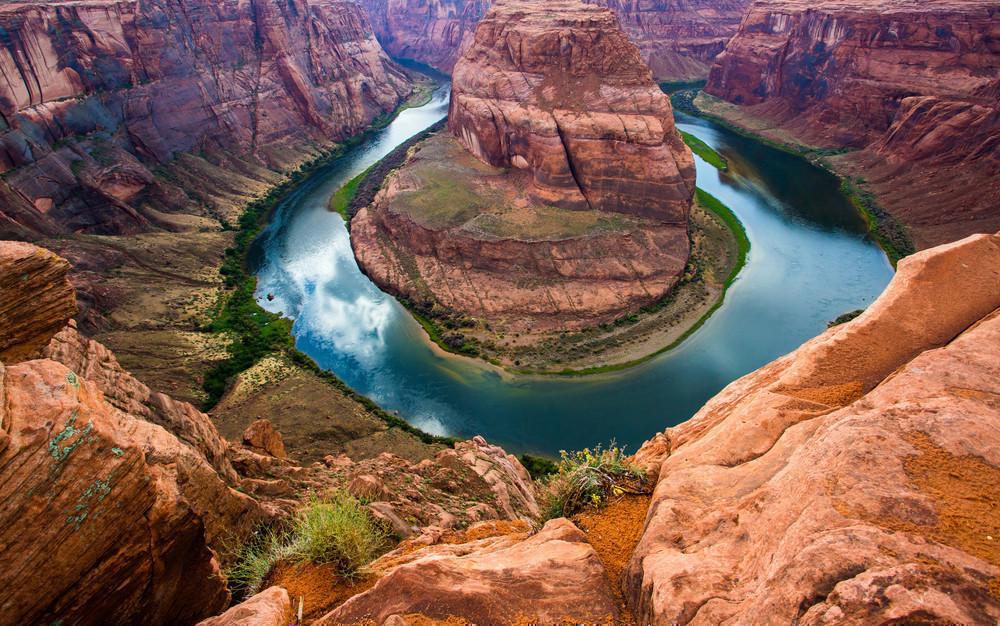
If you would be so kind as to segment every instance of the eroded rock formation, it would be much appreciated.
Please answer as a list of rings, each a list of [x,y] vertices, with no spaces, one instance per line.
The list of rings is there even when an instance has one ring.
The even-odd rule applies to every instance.
[[[694,159],[674,127],[670,103],[653,82],[649,71],[608,10],[578,2],[497,2],[477,27],[475,43],[455,68],[448,128],[457,141],[437,135],[416,147],[404,167],[389,179],[376,201],[352,220],[352,244],[362,269],[383,288],[417,302],[430,302],[522,331],[573,328],[606,321],[663,297],[681,277],[689,253],[688,218],[694,187]]]
[[[619,28],[615,17],[606,9],[571,1],[551,2],[500,2],[494,5],[477,27],[474,44],[455,67],[448,128],[465,148],[489,165],[522,169],[530,175],[528,193],[538,202],[572,210],[588,209],[635,215],[685,227],[694,189],[694,159],[675,128],[669,99],[659,91],[636,49]]]
[[[119,622],[173,623],[200,619],[224,609],[230,596],[215,553],[224,542],[247,534],[254,523],[272,517],[255,500],[232,489],[229,482],[237,477],[225,456],[226,447],[207,417],[188,405],[154,393],[126,373],[104,347],[77,335],[72,325],[59,332],[39,353],[23,355],[18,364],[0,364],[0,489],[0,582],[4,590],[0,605],[5,620],[21,623],[48,623],[59,620],[81,624]],[[49,340],[54,322],[66,323],[74,299],[64,277],[66,262],[52,254],[24,243],[2,242],[0,257],[13,261],[0,269],[0,277],[15,268],[16,281],[6,281],[0,318],[16,312],[15,323],[0,326],[1,344],[35,345]],[[19,305],[35,294],[58,294],[65,307],[38,307],[31,317]]]
[[[1000,571],[997,480],[1000,476],[1000,391],[997,349],[1000,344],[1000,235],[980,235],[905,258],[885,293],[858,319],[830,330],[790,354],[729,385],[690,420],[650,441],[638,456],[659,471],[659,479],[642,538],[631,561],[627,579],[631,605],[643,623],[711,623],[752,621],[766,614],[769,621],[806,624],[905,621],[990,624],[1000,616],[996,585]]]
[[[656,0],[652,2],[632,0],[586,0],[590,3],[609,7],[618,18],[625,32],[636,45],[658,81],[698,80],[706,77],[712,61],[724,48],[727,41],[736,31],[749,0]],[[390,54],[423,62],[450,74],[470,41],[476,25],[491,4],[489,0],[361,0],[370,17],[379,41]]]
[[[832,160],[842,170],[868,180],[888,208],[911,227],[919,247],[952,241],[973,232],[993,232],[1000,227],[1000,216],[995,209],[1000,199],[995,180],[1000,171],[1000,109],[997,105],[1000,58],[1000,18],[993,3],[974,0],[920,2],[894,1],[876,6],[866,2],[772,0],[755,2],[711,72],[705,92],[749,108],[751,115],[768,120],[801,141],[825,148],[861,148],[861,152]]]
[[[393,109],[410,90],[408,78],[384,55],[362,10],[352,2],[258,0],[221,4],[198,1],[99,2],[6,2],[0,10],[5,45],[0,48],[0,171],[6,172],[0,198],[14,192],[17,201],[0,206],[0,226],[5,231],[133,233],[148,228],[147,217],[137,210],[150,197],[159,198],[161,208],[176,210],[183,197],[179,190],[160,186],[150,168],[171,161],[177,152],[224,150],[276,169],[285,166],[290,154],[284,148],[315,142],[326,144],[360,132],[375,117]]]
[[[381,623],[395,615],[417,615],[438,620],[459,619],[478,624],[513,623],[515,618],[534,623],[610,623],[619,615],[600,561],[583,533],[567,519],[549,521],[540,532],[529,537],[526,533],[502,535],[455,545],[433,545],[415,550],[409,547],[387,554],[371,565],[382,576],[372,589],[354,597],[320,620],[316,624],[360,623],[369,619]]]

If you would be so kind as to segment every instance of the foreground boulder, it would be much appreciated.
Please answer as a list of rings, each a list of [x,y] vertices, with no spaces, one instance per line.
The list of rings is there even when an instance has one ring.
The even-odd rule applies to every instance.
[[[540,532],[530,537],[523,534],[502,535],[455,545],[433,545],[407,554],[405,549],[387,554],[371,566],[383,576],[371,589],[354,597],[316,623],[332,625],[372,620],[380,624],[391,617],[415,614],[436,620],[461,619],[480,625],[511,623],[516,617],[530,623],[601,622],[614,620],[618,613],[600,561],[583,533],[565,518],[548,522]]]
[[[638,455],[649,467],[659,467],[659,480],[642,537],[627,571],[630,604],[642,623],[750,623],[763,616],[776,623],[995,623],[1000,616],[997,582],[1000,575],[1000,369],[1000,236],[979,235],[906,258],[884,294],[860,318],[829,330],[800,349],[729,385],[691,420],[652,440]]]
[[[197,626],[286,626],[291,623],[292,615],[291,601],[286,590],[280,587],[271,587],[246,600],[238,605],[231,608],[221,615],[199,622]]]

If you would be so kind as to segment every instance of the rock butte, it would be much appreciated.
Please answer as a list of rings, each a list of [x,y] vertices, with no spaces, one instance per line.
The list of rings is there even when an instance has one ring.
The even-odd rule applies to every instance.
[[[657,80],[682,81],[706,78],[713,58],[723,50],[727,41],[736,31],[749,0],[587,0],[588,3],[606,6],[614,12],[626,33],[635,44]],[[476,25],[490,6],[489,0],[447,0],[436,2],[421,0],[361,0],[372,21],[376,35],[384,48],[394,56],[414,59],[450,73],[470,42]]]
[[[657,88],[637,52],[607,9],[576,2],[498,2],[489,10],[476,30],[475,42],[455,67],[448,127],[461,146],[490,167],[483,167],[445,137],[435,137],[420,145],[400,172],[392,177],[371,206],[359,212],[352,222],[352,245],[362,269],[385,290],[419,301],[434,300],[448,309],[506,323],[520,331],[580,327],[606,321],[664,297],[678,280],[689,256],[688,219],[694,188],[694,158],[674,127],[670,100]]]
[[[749,122],[754,128],[781,140],[794,139],[825,148],[847,148],[861,151],[829,159],[839,171],[866,179],[882,203],[908,226],[918,248],[952,241],[974,232],[992,232],[1000,228],[1000,188],[994,183],[1000,172],[1000,44],[1000,26],[995,3],[975,0],[894,1],[877,3],[843,0],[804,2],[796,0],[761,0],[751,5],[738,31],[713,66],[705,92],[748,108],[747,113],[767,123]]]
[[[185,184],[154,175],[155,166],[174,161],[178,153],[218,154],[214,165],[273,183],[275,176],[259,166],[286,169],[311,153],[306,144],[328,145],[360,132],[377,116],[392,110],[412,89],[408,77],[389,60],[374,37],[364,12],[355,3],[305,0],[214,3],[153,0],[147,2],[98,0],[86,2],[4,2],[0,9],[5,45],[0,48],[0,173],[0,234],[18,239],[59,232],[136,233],[171,224],[168,215],[188,207]],[[233,183],[206,164],[195,176],[213,178],[222,191]],[[204,207],[187,209],[198,214]]]

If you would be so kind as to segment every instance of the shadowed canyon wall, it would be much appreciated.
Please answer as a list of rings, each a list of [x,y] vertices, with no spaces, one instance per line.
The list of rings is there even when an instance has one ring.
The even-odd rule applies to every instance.
[[[644,60],[651,68],[657,80],[680,81],[704,79],[715,56],[723,50],[727,41],[736,32],[741,16],[750,2],[743,0],[586,0],[590,3],[606,6],[614,12],[620,21],[623,29],[638,47]],[[360,0],[372,19],[378,39],[390,54],[420,61],[450,73],[471,38],[476,25],[490,5],[490,0]]]
[[[705,92],[744,107],[802,142],[824,148],[857,150],[861,152],[831,159],[838,168],[868,182],[887,208],[909,225],[918,248],[953,240],[972,232],[994,232],[1000,225],[1000,190],[995,182],[1000,170],[1000,10],[995,3],[962,0],[950,1],[869,3],[852,1],[801,2],[790,0],[754,2],[724,53],[716,59]]]
[[[377,116],[392,110],[410,90],[409,78],[384,55],[363,12],[355,3],[332,1],[235,0],[218,3],[195,0],[155,0],[148,2],[5,3],[0,10],[0,172],[4,173],[0,188],[0,228],[8,237],[63,232],[133,233],[149,227],[149,215],[138,209],[146,202],[166,213],[182,210],[187,203],[183,190],[163,179],[159,166],[172,162],[179,152],[214,156],[215,165],[235,169],[283,169],[301,159],[303,147],[323,147],[361,131]]]

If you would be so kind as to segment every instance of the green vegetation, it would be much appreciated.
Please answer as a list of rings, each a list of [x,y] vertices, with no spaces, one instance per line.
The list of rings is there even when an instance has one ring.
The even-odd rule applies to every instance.
[[[680,133],[685,143],[691,148],[693,152],[704,160],[710,165],[721,171],[728,171],[728,162],[716,150],[695,136],[680,130]]]
[[[588,506],[597,507],[611,499],[626,494],[644,494],[650,492],[643,470],[626,458],[623,448],[618,448],[613,441],[605,451],[598,445],[593,451],[586,449],[570,454],[561,450],[562,459],[557,466],[559,470],[544,482],[547,492],[543,497],[545,519],[568,517]]]
[[[670,81],[659,83],[658,85],[663,92],[669,95],[684,90],[699,90],[704,88],[708,81],[702,78],[701,80],[691,81]]]
[[[313,498],[292,520],[290,529],[284,532],[269,528],[258,528],[244,544],[236,549],[234,561],[225,571],[234,594],[245,598],[258,592],[275,565],[283,559],[320,565],[332,565],[335,572],[343,578],[353,578],[367,565],[380,555],[386,545],[386,534],[375,522],[361,503],[343,491],[337,491],[325,498]]]
[[[827,327],[829,328],[849,322],[861,315],[866,309],[858,309],[853,311],[839,315],[835,320],[828,322]]]
[[[358,187],[374,166],[372,166],[352,179],[336,192],[331,197],[328,205],[329,209],[340,214],[345,220],[349,222],[351,217],[348,211],[350,205],[357,192]]]
[[[294,518],[290,554],[296,561],[332,565],[339,575],[349,578],[355,576],[362,568],[377,557],[385,544],[386,533],[377,526],[360,502],[345,492],[337,491],[326,499],[314,499]]]
[[[523,454],[520,458],[521,464],[529,473],[534,480],[540,480],[559,471],[559,465],[547,459],[527,454]]]
[[[771,140],[740,127],[720,117],[702,111],[693,102],[699,90],[687,90],[672,94],[671,100],[675,108],[688,114],[710,120],[736,133],[753,139],[773,148],[806,158],[818,164],[839,177],[842,181],[841,190],[856,206],[868,223],[870,233],[883,249],[894,268],[900,259],[916,251],[915,247],[901,222],[879,204],[874,193],[859,186],[863,181],[856,178],[841,176],[831,169],[822,157],[831,156],[853,152],[852,148],[832,149],[813,148],[800,145],[792,145]]]
[[[841,190],[855,205],[862,214],[868,224],[870,234],[879,244],[885,252],[894,268],[900,259],[914,253],[916,250],[902,223],[879,204],[874,193],[868,190],[860,188],[857,184],[861,180],[848,177],[842,180]]]

